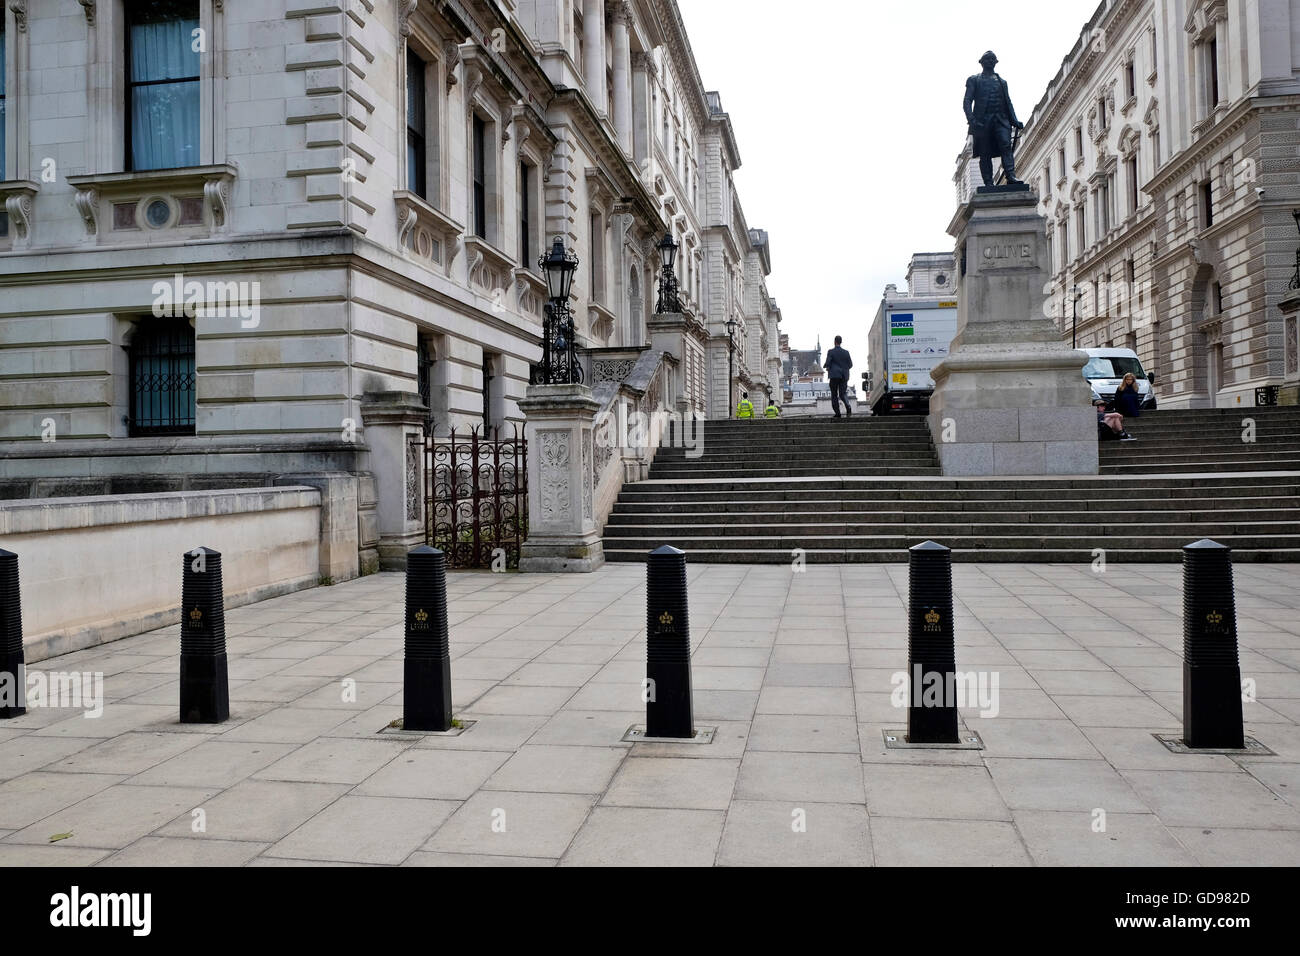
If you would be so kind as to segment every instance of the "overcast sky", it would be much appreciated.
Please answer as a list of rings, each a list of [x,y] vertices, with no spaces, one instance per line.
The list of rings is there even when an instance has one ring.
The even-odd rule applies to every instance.
[[[787,0],[678,0],[706,90],[718,90],[735,129],[742,161],[735,180],[749,226],[770,231],[773,271],[767,282],[783,313],[782,328],[795,348],[812,348],[819,334],[825,350],[838,332],[865,369],[866,332],[888,282],[904,290],[907,264],[912,252],[951,251],[954,243],[945,230],[957,207],[952,178],[956,157],[965,144],[965,124],[960,104],[966,77],[980,70],[978,58],[992,47],[1019,118],[1025,122],[1098,5],[1098,0],[804,0],[795,17]]]

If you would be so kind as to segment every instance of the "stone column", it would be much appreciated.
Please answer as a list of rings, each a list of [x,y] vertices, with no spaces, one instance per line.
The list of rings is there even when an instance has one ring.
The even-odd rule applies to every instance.
[[[930,428],[945,476],[1032,475],[1095,475],[1098,471],[1096,415],[1090,404],[1091,392],[1081,373],[1088,356],[1066,344],[1044,308],[1051,275],[1046,251],[1045,220],[1036,212],[1037,196],[1025,187],[981,187],[950,223],[949,231],[959,242],[958,330],[948,358],[931,373],[936,385],[931,401]]]
[[[615,130],[620,144],[626,153],[631,154],[633,149],[632,138],[631,60],[630,49],[630,34],[631,8],[625,0],[619,0],[610,5],[609,14],[614,18],[613,38],[614,44],[613,73],[614,95],[613,114]]]
[[[608,112],[610,105],[607,101],[605,41],[606,37],[604,0],[589,1],[584,6],[583,34],[584,46],[584,62],[581,66],[584,72],[584,80],[589,98],[600,112]]]
[[[590,388],[580,385],[531,385],[519,406],[527,416],[528,535],[521,549],[520,572],[590,572],[604,564],[603,546],[594,516],[594,447],[593,422],[601,404],[594,399]]]
[[[650,143],[654,140],[653,119],[650,115],[650,103],[651,85],[658,72],[650,53],[638,51],[631,56],[633,74],[633,110],[634,116],[633,145],[634,151],[633,156],[639,169],[650,157]]]
[[[425,542],[423,425],[428,412],[417,393],[393,391],[366,393],[361,405],[365,441],[370,450],[371,468],[376,486],[379,564],[382,570],[405,570],[406,552]]]

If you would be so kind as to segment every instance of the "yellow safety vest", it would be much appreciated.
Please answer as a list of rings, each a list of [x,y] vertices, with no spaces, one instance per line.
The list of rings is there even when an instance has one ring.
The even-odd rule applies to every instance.
[[[765,411],[765,417],[769,419],[775,419],[779,417],[779,409],[773,405],[769,405]]]
[[[743,399],[738,403],[737,410],[737,418],[752,418],[754,409],[752,402],[747,399]]]

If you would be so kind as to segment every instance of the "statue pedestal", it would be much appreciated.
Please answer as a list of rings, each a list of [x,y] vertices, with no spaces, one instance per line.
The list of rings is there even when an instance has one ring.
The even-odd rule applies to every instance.
[[[995,189],[978,192],[956,215],[948,230],[959,241],[958,331],[947,359],[931,373],[936,385],[931,399],[929,425],[945,476],[1042,475],[1094,475],[1098,473],[1096,412],[1090,406],[1091,391],[1081,373],[1088,355],[1063,344],[1059,331],[1043,310],[1050,279],[1044,219],[1036,212],[1037,196],[1027,188]]]
[[[604,564],[602,540],[594,519],[594,466],[593,421],[601,406],[592,396],[591,389],[582,385],[535,385],[528,388],[526,398],[518,403],[529,424],[527,452],[529,520],[527,538],[521,547],[520,572],[591,572]]]

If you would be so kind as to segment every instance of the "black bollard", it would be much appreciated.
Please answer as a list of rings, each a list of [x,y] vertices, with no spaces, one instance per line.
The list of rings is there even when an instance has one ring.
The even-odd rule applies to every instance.
[[[183,565],[180,676],[180,723],[220,723],[229,718],[228,669],[225,632],[221,554],[205,546],[184,554]]]
[[[1184,743],[1190,748],[1241,749],[1245,747],[1231,557],[1231,548],[1208,539],[1203,539],[1184,547],[1184,642],[1183,697]]]
[[[690,645],[685,552],[666,545],[649,554],[647,569],[647,651],[646,736],[662,738],[694,738],[690,661]]]
[[[952,617],[953,607],[951,559],[950,549],[932,541],[926,541],[909,549],[909,625],[908,672],[910,692],[908,705],[907,738],[908,743],[958,743],[958,717],[955,696],[955,642]]]
[[[18,556],[6,550],[0,550],[0,719],[16,718],[25,714],[25,663],[21,614]]]
[[[407,731],[449,731],[452,727],[452,698],[447,610],[445,554],[441,551],[427,546],[419,546],[408,553],[405,586],[405,627],[403,729]]]

